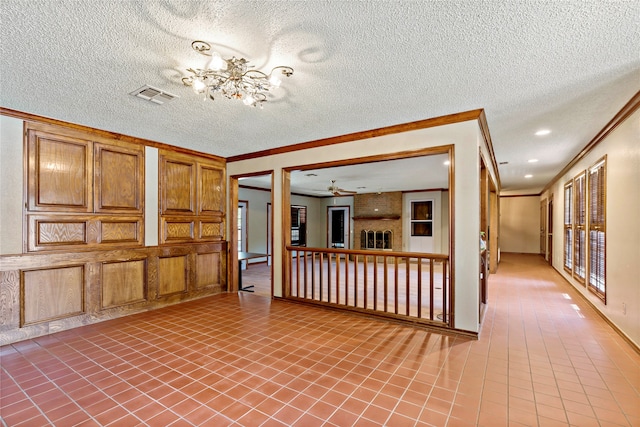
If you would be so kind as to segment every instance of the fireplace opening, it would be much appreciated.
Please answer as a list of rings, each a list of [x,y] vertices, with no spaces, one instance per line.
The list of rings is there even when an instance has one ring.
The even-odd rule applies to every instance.
[[[378,230],[361,230],[361,249],[392,250],[393,234],[391,230],[386,230],[382,231]]]

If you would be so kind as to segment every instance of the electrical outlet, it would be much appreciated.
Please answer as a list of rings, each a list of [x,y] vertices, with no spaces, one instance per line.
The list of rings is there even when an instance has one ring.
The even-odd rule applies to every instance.
[[[623,302],[622,305],[622,311],[623,315],[626,315],[626,303]]]

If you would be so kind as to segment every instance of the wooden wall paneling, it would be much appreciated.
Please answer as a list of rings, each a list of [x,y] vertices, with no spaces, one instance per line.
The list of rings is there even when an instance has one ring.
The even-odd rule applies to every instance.
[[[128,148],[99,143],[95,143],[94,147],[95,179],[95,212],[103,213],[107,212],[116,213],[143,214],[144,188],[144,154],[143,147],[135,146]]]
[[[198,163],[198,213],[202,215],[209,215],[211,214],[218,215],[224,211],[225,196],[224,185],[224,170],[219,167],[205,165]]]
[[[197,236],[198,240],[222,240],[224,233],[224,224],[221,219],[216,221],[208,221],[204,220],[198,221],[199,226],[198,228],[199,232]]]
[[[89,224],[90,218],[86,216],[42,215],[27,215],[27,226],[29,239],[28,248],[31,252],[44,249],[58,249],[64,247],[68,247],[82,245],[86,245],[90,242],[89,235]]]
[[[208,253],[200,253],[196,254],[196,263],[195,271],[196,275],[195,282],[195,288],[200,289],[216,285],[220,285],[220,253],[214,252]]]
[[[84,313],[84,265],[75,265],[58,268],[37,270],[27,270],[21,272],[21,325],[28,325],[78,315]]]
[[[160,257],[158,261],[158,297],[187,291],[188,275],[187,269],[188,265],[188,255],[181,255],[177,256]]]
[[[106,262],[102,263],[101,274],[101,309],[124,305],[144,301],[147,299],[146,274],[146,259],[118,262]]]
[[[65,215],[60,213],[52,214],[42,213],[38,214],[27,214],[27,251],[67,250],[90,249],[106,246],[128,247],[135,246],[142,246],[144,237],[144,225],[142,216],[85,215]]]
[[[195,220],[190,218],[178,217],[161,217],[161,242],[168,243],[189,242],[195,240]]]
[[[93,208],[93,194],[92,181],[93,177],[92,150],[92,142],[33,130],[29,130],[27,138],[27,148],[25,152],[28,157],[27,183],[28,189],[27,206],[30,211],[40,211],[91,212]]]
[[[0,271],[0,332],[8,329],[18,328],[20,324],[20,275],[18,270],[11,271]]]
[[[196,207],[196,166],[195,161],[173,159],[168,155],[164,154],[160,156],[160,187],[162,214],[190,214],[194,216]]]
[[[227,290],[227,243],[223,241],[211,242],[105,250],[101,248],[83,251],[63,252],[43,252],[0,256],[0,345],[6,344],[107,319],[115,318],[188,300],[216,294]],[[72,293],[78,301],[83,299],[82,310],[74,314],[74,309],[65,309],[60,312],[49,313],[31,310],[26,317],[31,323],[22,323],[21,317],[25,306],[34,300],[34,296],[53,301],[54,308],[61,306],[45,293],[51,288],[41,286],[45,281],[39,279],[38,274],[45,277],[47,282],[59,286],[63,294],[68,294],[68,283],[77,283],[77,280],[53,279],[51,272],[57,269],[63,272],[70,267],[83,268],[83,286],[77,285]],[[133,302],[140,289],[140,262],[144,262],[144,280],[146,284],[146,298]],[[30,288],[25,302],[24,297],[24,274],[26,274]],[[126,288],[132,283],[138,284],[134,290]],[[102,307],[112,301],[113,305]],[[120,263],[122,270],[117,269]]]
[[[100,226],[99,239],[101,243],[132,243],[142,245],[144,233],[143,231],[144,223],[141,217],[128,218],[116,217],[113,219],[104,219],[100,221]]]

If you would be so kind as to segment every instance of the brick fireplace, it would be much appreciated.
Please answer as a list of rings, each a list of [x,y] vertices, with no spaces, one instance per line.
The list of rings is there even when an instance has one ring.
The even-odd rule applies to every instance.
[[[375,249],[382,250],[402,251],[402,192],[388,192],[386,193],[374,193],[358,194],[354,195],[354,249],[372,249],[370,238],[373,234],[374,242],[374,246],[380,246],[375,243],[377,236],[381,236],[383,242],[386,236],[388,243],[383,243],[381,247],[375,247]],[[363,241],[363,236],[369,236],[369,241]]]

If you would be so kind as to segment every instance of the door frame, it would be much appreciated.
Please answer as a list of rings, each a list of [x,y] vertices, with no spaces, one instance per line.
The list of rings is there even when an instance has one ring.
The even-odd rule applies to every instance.
[[[334,205],[330,206],[327,206],[327,214],[326,227],[327,231],[326,236],[326,245],[328,249],[331,244],[331,234],[332,230],[331,221],[331,211],[342,211],[344,218],[344,227],[343,232],[344,236],[345,246],[343,249],[350,249],[350,238],[351,234],[350,227],[350,205]]]

